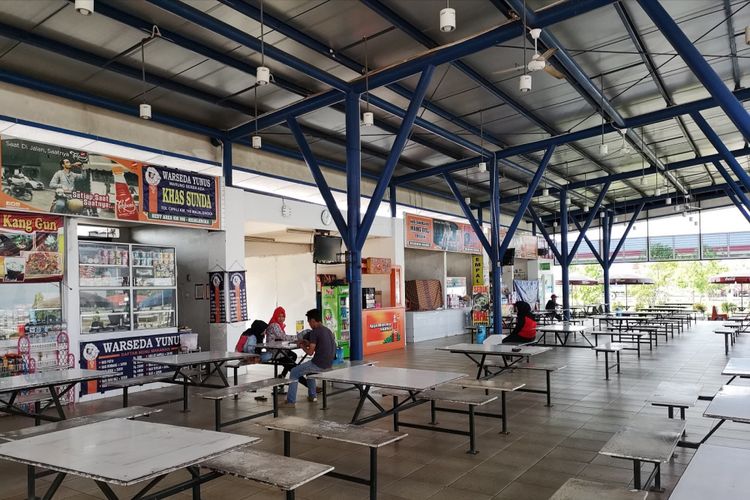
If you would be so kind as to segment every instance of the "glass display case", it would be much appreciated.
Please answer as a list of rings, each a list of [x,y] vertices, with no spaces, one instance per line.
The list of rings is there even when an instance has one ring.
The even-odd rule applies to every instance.
[[[79,249],[81,334],[90,334],[171,328],[176,326],[177,315],[175,250],[171,248],[124,244],[79,242]]]

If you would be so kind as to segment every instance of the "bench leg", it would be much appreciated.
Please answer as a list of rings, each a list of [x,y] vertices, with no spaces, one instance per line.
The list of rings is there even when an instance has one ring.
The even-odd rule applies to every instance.
[[[640,338],[639,338],[635,340],[637,340],[637,357],[640,358],[641,354],[641,345]]]
[[[436,403],[433,399],[430,402],[430,409],[431,419],[430,424],[433,425],[437,425],[438,423],[436,419]]]
[[[724,334],[725,346],[725,356],[728,356],[729,346],[728,339],[728,335],[726,334]]]
[[[641,489],[641,464],[640,460],[635,459],[637,460],[633,460],[634,483],[634,489],[639,490]]]
[[[189,412],[188,391],[188,385],[186,381],[183,384],[183,412]]]
[[[37,426],[41,425],[41,420],[40,416],[41,408],[41,402],[39,401],[35,401],[34,404],[34,414],[35,426]]]
[[[620,368],[620,351],[617,351],[616,354],[617,374],[621,373]]]
[[[551,376],[550,371],[547,370],[546,373],[546,401],[547,401],[546,405],[547,407],[551,407],[552,406],[551,401]]]
[[[233,378],[234,386],[238,386],[238,374],[239,366],[235,367],[231,367],[233,370]],[[234,394],[234,400],[238,400],[238,394]]]
[[[128,387],[124,387],[123,390],[123,408],[127,408],[129,403],[128,394]]]
[[[668,417],[669,419],[673,419],[674,417],[674,409],[672,406],[668,406]]]
[[[370,500],[377,500],[377,447],[370,447],[370,477],[369,481],[370,491]]]
[[[608,355],[608,351],[604,351],[605,359],[605,380],[609,380],[609,370]]]
[[[35,488],[36,474],[34,466],[28,465],[27,468],[27,498],[30,500],[37,500],[35,492]]]
[[[328,385],[326,380],[322,380],[322,409],[325,410],[327,409],[327,385]]]
[[[681,420],[685,420],[685,409],[686,408],[682,407],[680,409],[680,418]]]
[[[278,396],[277,386],[273,386],[272,389],[272,400],[273,414],[274,418],[278,418],[278,401],[277,394]]]
[[[393,424],[394,432],[397,432],[399,429],[399,419],[398,412],[394,411],[393,416]],[[395,409],[398,405],[398,396],[392,396],[393,409],[394,407]]]
[[[221,428],[221,399],[217,399],[213,402],[215,402],[215,431],[219,432]]]
[[[478,453],[475,446],[475,405],[469,405],[469,430],[470,444],[470,448],[466,453],[474,455]]]
[[[295,491],[293,490],[288,490],[285,492],[286,496],[286,500],[294,500],[295,498]]]
[[[284,431],[284,444],[283,442],[284,450],[284,456],[289,457],[291,456],[291,433],[288,431]]]
[[[655,465],[654,478],[654,486],[650,489],[655,492],[659,492],[663,491],[661,487],[660,468],[660,463],[656,463]]]
[[[502,429],[501,434],[508,434],[507,429],[507,424],[506,401],[506,392],[502,390],[501,395],[501,401],[502,423]]]

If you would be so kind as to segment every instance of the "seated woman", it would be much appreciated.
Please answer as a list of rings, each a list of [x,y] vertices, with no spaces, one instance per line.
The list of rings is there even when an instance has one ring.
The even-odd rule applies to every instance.
[[[530,306],[527,302],[519,301],[514,305],[517,312],[517,317],[515,326],[511,334],[503,340],[503,343],[526,343],[534,341],[536,337],[536,330],[537,324],[532,315]]]
[[[277,307],[274,311],[271,319],[265,331],[266,338],[266,342],[291,341],[297,340],[295,335],[287,335],[285,331],[285,311],[283,307]],[[289,372],[296,364],[297,355],[291,350],[285,350],[277,361],[283,367],[283,371],[279,376],[284,379]]]
[[[250,328],[243,332],[242,336],[247,337],[242,347],[242,352],[260,355],[260,362],[266,362],[272,358],[272,353],[267,351],[263,352],[261,348],[257,348],[256,345],[264,343],[265,331],[268,325],[263,320],[254,320]]]

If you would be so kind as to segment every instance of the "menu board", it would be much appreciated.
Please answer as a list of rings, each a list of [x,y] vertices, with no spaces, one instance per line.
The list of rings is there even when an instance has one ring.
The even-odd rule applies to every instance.
[[[405,247],[410,248],[476,254],[481,254],[482,249],[480,241],[469,224],[448,221],[410,214],[404,214],[405,226]]]
[[[244,321],[248,321],[246,284],[245,271],[234,271],[228,273],[229,319],[229,323]]]
[[[210,308],[209,323],[225,323],[226,313],[225,279],[225,274],[222,270],[221,272],[213,272],[209,273],[209,306]]]
[[[214,229],[221,229],[220,186],[217,178],[78,150],[18,139],[0,137],[0,154],[3,189],[0,195],[0,209],[6,209],[64,215],[160,223]]]
[[[26,215],[18,213],[0,211],[0,283],[47,282],[56,282],[63,280],[64,247],[64,221],[62,217],[46,215]]]
[[[131,337],[108,340],[80,342],[80,365],[82,369],[102,370],[114,372],[116,377],[82,383],[80,395],[91,394],[116,388],[108,388],[108,383],[125,378],[130,378],[165,371],[167,367],[162,367],[140,363],[134,363],[134,358],[170,355],[179,353],[180,347],[180,335],[176,333]]]

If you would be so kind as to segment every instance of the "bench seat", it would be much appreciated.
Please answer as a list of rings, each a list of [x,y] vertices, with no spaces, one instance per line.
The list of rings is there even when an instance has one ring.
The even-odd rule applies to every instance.
[[[298,488],[334,470],[333,466],[278,455],[258,450],[247,448],[234,451],[200,464],[202,468],[267,485],[273,486],[291,494],[287,494],[287,498],[294,498],[293,492]]]
[[[136,377],[124,378],[107,383],[109,387],[122,388],[123,408],[129,407],[129,387],[141,387],[148,384],[155,383],[166,383],[171,381],[176,376],[174,371],[160,373],[147,375]],[[179,398],[153,403],[146,406],[156,406],[180,401],[184,398]]]
[[[648,495],[647,491],[638,491],[628,490],[622,486],[591,481],[575,478],[571,478],[563,484],[549,500],[645,500]]]
[[[545,372],[546,386],[545,390],[530,388],[526,386],[517,389],[518,391],[542,394],[546,394],[546,406],[551,407],[551,373],[561,370],[567,367],[567,365],[550,363],[536,362],[528,362],[524,363],[517,363],[512,366],[511,371],[519,369]],[[508,367],[498,364],[486,364],[485,366],[489,368],[506,368]]]
[[[620,363],[620,353],[625,347],[623,343],[609,342],[611,343],[600,344],[592,348],[596,353],[603,352],[605,356],[605,380],[609,380],[609,372],[610,368],[615,367],[617,368],[617,373],[619,374],[621,370]],[[616,362],[610,366],[609,361],[609,353],[615,353],[616,357]]]
[[[278,416],[277,388],[291,383],[291,379],[273,378],[268,378],[255,381],[213,390],[198,394],[204,399],[213,400],[215,409],[215,430],[219,431],[224,427],[271,414]],[[227,421],[222,421],[222,417],[221,404],[224,399],[232,397],[236,399],[238,395],[248,392],[257,392],[258,390],[272,388],[272,409],[263,411],[242,417]]]

